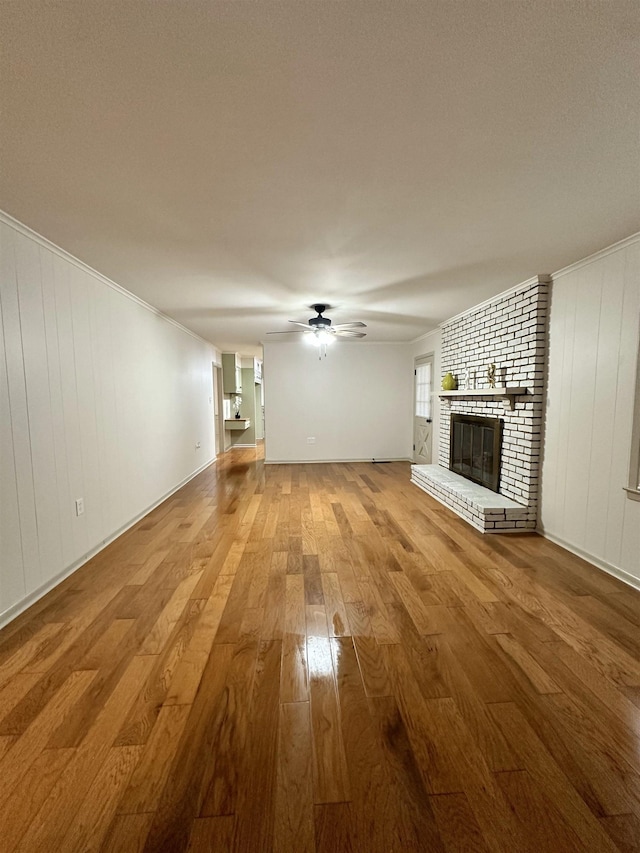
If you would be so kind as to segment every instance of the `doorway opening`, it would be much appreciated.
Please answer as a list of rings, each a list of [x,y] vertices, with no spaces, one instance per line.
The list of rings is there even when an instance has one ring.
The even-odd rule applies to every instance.
[[[222,368],[214,364],[213,367],[213,393],[214,419],[215,451],[217,457],[225,452],[224,443],[224,417],[223,396],[222,373]]]
[[[432,464],[432,444],[433,382],[433,354],[428,354],[415,359],[414,372],[414,426],[413,455],[415,464]]]

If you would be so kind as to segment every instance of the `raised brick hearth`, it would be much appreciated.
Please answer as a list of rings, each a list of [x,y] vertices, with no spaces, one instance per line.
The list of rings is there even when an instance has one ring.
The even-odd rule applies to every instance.
[[[496,533],[527,529],[528,519],[528,512],[527,508],[508,498],[475,483],[437,464],[430,465],[413,465],[411,481],[445,505],[452,509],[472,525],[482,532],[491,532]]]
[[[516,396],[513,411],[506,411],[501,401],[490,397],[448,397],[441,400],[440,434],[438,441],[438,466],[412,466],[412,482],[484,531],[505,532],[512,530],[535,529],[537,521],[541,455],[541,435],[543,414],[549,280],[548,276],[540,276],[443,324],[441,365],[443,374],[450,370],[461,382],[466,370],[477,372],[476,390],[490,386],[486,377],[487,365],[495,362],[499,386],[527,388],[527,393]],[[452,412],[504,419],[499,494],[484,490],[496,498],[502,496],[513,502],[512,512],[500,519],[499,528],[486,509],[499,509],[499,503],[492,508],[480,498],[475,504],[462,476],[457,480],[438,477],[438,467],[454,478],[449,469],[450,416]],[[472,489],[482,488],[468,482]]]

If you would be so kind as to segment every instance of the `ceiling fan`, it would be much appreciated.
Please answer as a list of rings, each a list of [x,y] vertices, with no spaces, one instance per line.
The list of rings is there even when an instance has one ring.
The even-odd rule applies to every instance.
[[[307,324],[291,320],[289,322],[301,328],[291,330],[267,332],[267,334],[305,334],[309,343],[317,345],[326,356],[326,346],[332,342],[336,337],[349,338],[360,338],[365,337],[366,333],[355,330],[359,328],[366,328],[366,324],[360,321],[333,325],[330,319],[321,315],[331,307],[323,304],[315,304],[311,306],[318,316],[310,318]]]

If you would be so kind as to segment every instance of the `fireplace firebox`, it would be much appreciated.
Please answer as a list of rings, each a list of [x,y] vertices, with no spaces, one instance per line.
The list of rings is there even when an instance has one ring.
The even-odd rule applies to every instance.
[[[450,445],[450,470],[451,470],[498,493],[499,488],[502,433],[502,420],[498,418],[488,418],[452,413],[451,418]]]

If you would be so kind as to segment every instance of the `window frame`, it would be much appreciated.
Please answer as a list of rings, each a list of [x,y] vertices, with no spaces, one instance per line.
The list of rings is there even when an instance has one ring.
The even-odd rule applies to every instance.
[[[432,353],[421,357],[416,357],[414,361],[414,400],[413,411],[414,417],[420,417],[431,423],[433,422],[434,368],[434,361]],[[417,414],[416,408],[418,401],[417,389],[420,385],[426,385],[429,389],[426,399],[420,402],[426,402],[428,409],[428,415]],[[429,365],[430,373],[429,383],[418,383],[418,368]]]

